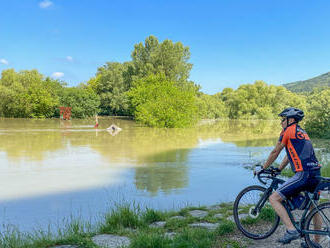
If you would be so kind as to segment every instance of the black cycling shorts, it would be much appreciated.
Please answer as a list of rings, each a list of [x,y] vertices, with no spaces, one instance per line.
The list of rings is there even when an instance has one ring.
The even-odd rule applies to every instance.
[[[320,181],[321,180],[315,177],[320,176],[320,171],[318,168],[317,170],[309,171],[305,171],[297,172],[294,176],[290,178],[275,191],[281,196],[282,200],[286,200],[289,197],[295,196],[296,195],[303,191],[308,191],[312,193],[313,193]]]

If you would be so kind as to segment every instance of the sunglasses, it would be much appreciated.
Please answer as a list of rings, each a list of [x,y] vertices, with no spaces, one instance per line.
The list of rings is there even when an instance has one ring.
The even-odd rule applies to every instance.
[[[281,121],[282,124],[285,120],[286,122],[286,118],[283,118]]]

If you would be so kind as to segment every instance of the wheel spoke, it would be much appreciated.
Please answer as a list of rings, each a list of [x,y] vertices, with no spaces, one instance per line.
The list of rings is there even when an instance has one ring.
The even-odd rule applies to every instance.
[[[306,225],[305,229],[308,231],[321,231],[326,235],[312,234],[306,234],[306,241],[310,243],[312,242],[316,242],[323,247],[330,247],[330,230],[328,220],[330,216],[330,203],[320,204],[319,208],[322,213],[318,212],[316,209],[312,210],[312,211],[307,218]]]
[[[236,210],[236,223],[239,229],[247,236],[251,238],[258,239],[264,238],[270,235],[274,232],[278,225],[279,219],[267,200],[260,211],[255,211],[257,206],[264,194],[265,189],[259,186],[250,186],[239,194],[235,202],[234,212]]]

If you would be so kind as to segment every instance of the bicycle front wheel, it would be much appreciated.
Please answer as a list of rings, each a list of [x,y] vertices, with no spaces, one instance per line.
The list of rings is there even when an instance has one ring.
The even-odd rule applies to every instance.
[[[264,195],[266,188],[257,185],[253,185],[246,188],[241,191],[238,195],[234,203],[233,213],[235,222],[239,230],[246,236],[253,239],[263,239],[269,237],[275,231],[279,224],[280,219],[271,206],[268,200],[268,197]],[[261,209],[256,207],[261,205]]]
[[[326,247],[330,247],[330,202],[325,202],[327,203],[320,204],[317,209],[313,208],[306,218],[305,230],[306,232],[305,236],[305,240],[308,245],[308,247],[321,247],[325,248]]]

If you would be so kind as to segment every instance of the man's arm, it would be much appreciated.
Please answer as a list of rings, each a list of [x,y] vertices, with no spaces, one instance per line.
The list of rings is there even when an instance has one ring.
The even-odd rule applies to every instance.
[[[278,169],[282,171],[285,167],[286,167],[289,162],[288,156],[286,155],[282,161],[278,168],[280,168]]]
[[[283,144],[279,141],[268,157],[268,158],[266,162],[263,166],[263,169],[267,169],[276,159],[284,147],[284,144]]]

